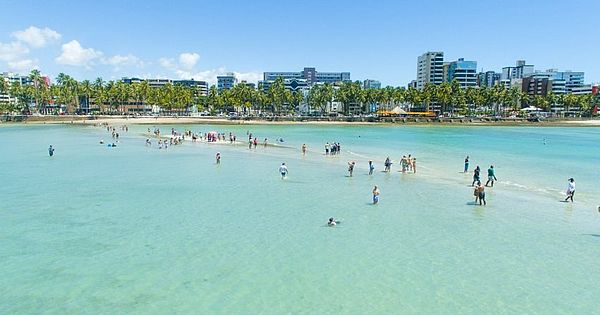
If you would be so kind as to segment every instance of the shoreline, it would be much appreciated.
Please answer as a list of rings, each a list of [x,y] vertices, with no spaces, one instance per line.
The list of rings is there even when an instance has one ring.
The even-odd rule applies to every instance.
[[[281,117],[270,119],[257,118],[247,119],[235,119],[211,117],[141,117],[113,116],[1,116],[0,125],[57,124],[91,125],[104,123],[113,124],[147,125],[190,124],[235,125],[344,125],[348,126],[355,125],[379,125],[436,126],[509,126],[564,127],[600,127],[600,119],[589,118],[585,119],[550,119],[539,122],[533,122],[522,119],[512,118],[504,119],[482,118],[429,118],[399,117],[373,118],[353,117],[315,118]]]

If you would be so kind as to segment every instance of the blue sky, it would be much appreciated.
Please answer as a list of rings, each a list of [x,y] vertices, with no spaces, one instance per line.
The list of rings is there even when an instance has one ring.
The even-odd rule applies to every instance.
[[[544,1],[540,0],[522,1],[320,1],[316,0],[294,1],[162,1],[158,4],[147,1],[57,1],[3,0],[0,5],[0,71],[28,72],[33,66],[54,78],[61,71],[80,79],[93,79],[100,76],[107,80],[130,76],[204,79],[213,83],[217,74],[232,71],[244,80],[255,81],[261,77],[263,71],[297,71],[306,66],[313,66],[322,71],[350,71],[353,80],[378,79],[385,85],[405,85],[415,77],[417,56],[426,51],[445,51],[445,60],[454,60],[460,57],[477,61],[479,69],[500,71],[503,66],[513,65],[516,59],[525,59],[539,71],[550,68],[585,71],[587,83],[600,81],[599,57],[600,1]]]

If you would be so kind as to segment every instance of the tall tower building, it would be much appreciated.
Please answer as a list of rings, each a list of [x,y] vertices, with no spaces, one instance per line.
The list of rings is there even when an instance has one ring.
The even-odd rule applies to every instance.
[[[443,65],[444,61],[443,52],[427,52],[418,57],[417,68],[417,77],[416,81],[417,89],[422,90],[427,83],[438,85],[442,83],[444,79],[443,76]]]

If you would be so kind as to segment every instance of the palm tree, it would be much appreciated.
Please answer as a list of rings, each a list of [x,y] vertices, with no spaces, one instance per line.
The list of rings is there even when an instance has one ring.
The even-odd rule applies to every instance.
[[[522,102],[521,98],[522,94],[521,90],[517,87],[511,87],[507,92],[507,97],[510,106],[513,111],[518,111],[520,110],[522,106]]]
[[[273,113],[280,112],[283,106],[286,101],[285,88],[284,81],[282,77],[278,77],[273,83],[270,87],[268,94],[270,102],[272,106]]]
[[[107,100],[107,97],[105,89],[105,83],[102,78],[99,77],[94,81],[93,86],[92,93],[95,105],[99,107],[98,108],[100,111]],[[90,108],[91,110],[91,106],[90,104]]]
[[[89,111],[90,97],[92,93],[93,89],[91,82],[88,80],[84,80],[79,84],[80,90],[84,97],[85,103],[87,107],[88,112]]]
[[[391,99],[393,101],[394,105],[398,105],[406,102],[406,89],[403,87],[398,87],[394,89],[393,88]]]
[[[343,111],[345,115],[353,114],[357,114],[357,108],[362,110],[362,105],[364,102],[364,95],[361,91],[362,87],[359,81],[354,82],[343,82],[338,89],[335,94],[335,99],[343,104]]]
[[[421,91],[420,91],[415,88],[411,86],[407,90],[405,94],[405,98],[408,103],[409,103],[409,112],[411,109],[410,105],[414,106],[422,103],[422,95]]]
[[[208,93],[206,100],[206,105],[209,111],[210,111],[213,115],[215,111],[218,103],[218,92],[217,87],[214,85],[209,88]]]
[[[293,92],[292,91],[291,103],[293,104],[294,108],[295,111],[299,111],[301,106],[304,101],[304,92],[300,89]]]
[[[453,86],[448,82],[444,82],[436,87],[433,95],[433,99],[437,101],[437,102],[441,104],[441,113],[445,113],[448,112],[448,106],[452,103],[454,94]],[[457,82],[455,79],[453,82]]]
[[[433,100],[435,100],[437,86],[433,85],[434,84],[427,83],[424,88],[421,92],[421,101],[422,101],[427,113],[431,112],[431,108],[430,107]]]

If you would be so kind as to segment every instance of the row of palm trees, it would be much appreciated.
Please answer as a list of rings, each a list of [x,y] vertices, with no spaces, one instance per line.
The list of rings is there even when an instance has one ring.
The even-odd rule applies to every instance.
[[[423,90],[390,86],[380,89],[364,89],[360,82],[344,82],[336,84],[316,84],[307,90],[299,89],[294,91],[287,89],[282,78],[278,78],[267,88],[260,84],[257,89],[243,81],[229,90],[219,90],[213,85],[204,96],[199,86],[187,86],[168,83],[159,87],[151,87],[147,81],[128,83],[121,81],[104,81],[101,77],[92,82],[88,80],[79,81],[61,72],[56,79],[56,84],[49,85],[36,69],[29,74],[30,84],[8,83],[0,79],[0,94],[8,93],[17,101],[0,104],[2,112],[18,112],[29,113],[32,107],[42,114],[55,113],[62,104],[68,113],[85,113],[94,112],[113,113],[148,112],[150,107],[155,106],[166,112],[187,112],[193,107],[213,113],[217,112],[232,111],[247,113],[269,112],[275,115],[295,114],[299,111],[326,114],[335,105],[339,105],[338,111],[346,115],[368,113],[374,108],[387,111],[399,105],[410,111],[458,114],[504,114],[516,111],[527,105],[538,107],[544,110],[561,109],[565,111],[578,111],[583,114],[590,113],[595,101],[591,95],[554,94],[529,96],[516,88],[505,88],[502,84],[491,87],[461,87],[458,81],[446,82],[439,85],[426,85]]]

